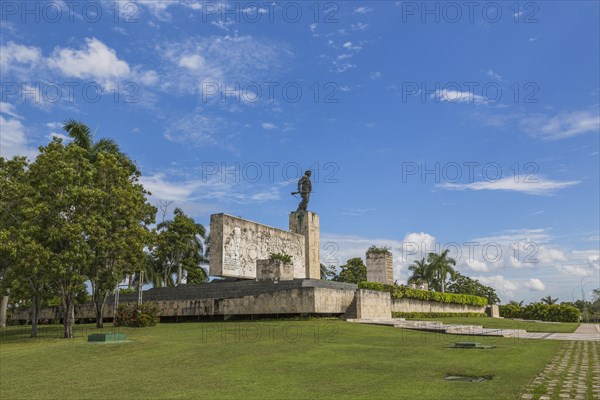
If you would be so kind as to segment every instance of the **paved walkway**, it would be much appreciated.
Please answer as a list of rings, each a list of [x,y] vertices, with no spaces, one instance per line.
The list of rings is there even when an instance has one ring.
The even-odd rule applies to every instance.
[[[530,384],[522,395],[522,399],[544,400],[557,399],[573,399],[577,400],[600,399],[600,343],[594,342],[572,341],[565,346],[536,378]]]
[[[600,342],[600,326],[592,324],[583,324],[573,333],[558,333],[530,332],[520,329],[508,329],[484,328],[479,325],[468,325],[446,324],[430,321],[407,321],[401,318],[395,319],[380,319],[374,320],[352,319],[348,319],[349,322],[384,325],[405,329],[434,332],[459,335],[482,336],[495,336],[528,339],[562,340],[565,341],[585,341]]]

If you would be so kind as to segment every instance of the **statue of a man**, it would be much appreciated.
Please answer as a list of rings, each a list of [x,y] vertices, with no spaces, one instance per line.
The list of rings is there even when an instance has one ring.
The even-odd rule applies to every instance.
[[[312,184],[309,177],[313,174],[308,169],[298,182],[298,192],[292,192],[292,195],[297,194],[301,194],[302,200],[299,205],[297,211],[303,210],[307,210],[308,203],[310,198],[310,194],[312,190]]]

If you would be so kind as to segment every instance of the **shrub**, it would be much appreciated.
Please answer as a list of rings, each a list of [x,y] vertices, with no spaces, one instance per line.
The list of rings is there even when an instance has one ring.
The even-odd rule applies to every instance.
[[[392,312],[392,317],[395,318],[422,319],[420,318],[436,318],[459,317],[473,318],[484,317],[488,316],[484,313],[451,313],[453,312],[442,313],[430,312],[432,313],[420,312]]]
[[[117,311],[117,318],[116,316],[115,326],[142,327],[154,326],[158,323],[160,319],[159,315],[160,309],[157,303],[151,302],[147,302],[140,305],[133,303],[120,304]]]
[[[580,317],[580,311],[576,308],[572,306],[564,304],[555,304],[533,303],[523,307],[517,304],[512,304],[502,305],[499,307],[501,316],[507,318],[515,318],[536,320],[558,322],[578,322]]]
[[[383,246],[379,247],[375,245],[373,245],[368,248],[367,253],[382,254],[391,254],[391,248],[387,246]]]
[[[485,306],[489,303],[486,298],[478,296],[463,294],[443,293],[411,288],[406,286],[387,285],[377,282],[359,282],[359,288],[381,291],[386,291],[390,292],[392,298],[400,299],[401,298],[406,298],[452,304],[460,304],[478,306]]]
[[[290,255],[278,253],[271,253],[269,259],[272,260],[279,260],[287,264],[289,264],[292,262],[292,258]]]

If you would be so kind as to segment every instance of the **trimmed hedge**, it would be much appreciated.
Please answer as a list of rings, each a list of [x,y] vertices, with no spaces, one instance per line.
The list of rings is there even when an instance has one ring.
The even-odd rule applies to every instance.
[[[454,313],[450,312],[446,313],[442,313],[430,312],[431,313],[423,312],[392,312],[392,317],[395,318],[420,319],[423,318],[438,318],[457,317],[476,318],[483,317],[487,317],[487,314],[483,313]]]
[[[488,306],[488,301],[486,298],[478,296],[463,294],[443,293],[416,289],[406,286],[387,285],[379,282],[371,282],[363,281],[358,284],[359,288],[380,291],[385,291],[390,292],[392,298],[398,299],[402,298],[419,299],[417,300],[440,302],[438,303],[458,304],[478,306]]]
[[[147,302],[140,305],[133,303],[120,304],[117,311],[117,317],[115,322],[115,326],[141,327],[156,326],[160,319],[160,308],[156,302]]]
[[[558,322],[578,322],[580,317],[580,310],[570,305],[562,304],[557,304],[533,303],[522,307],[516,304],[501,305],[499,308],[500,312],[500,316],[507,318],[512,318],[547,321]]]

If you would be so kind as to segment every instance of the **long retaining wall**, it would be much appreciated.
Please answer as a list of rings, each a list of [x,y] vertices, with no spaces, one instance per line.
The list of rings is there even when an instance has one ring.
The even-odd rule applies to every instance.
[[[143,301],[155,301],[161,309],[160,316],[164,318],[229,316],[318,314],[325,315],[345,315],[349,318],[391,318],[391,312],[484,313],[487,307],[431,302],[405,298],[392,300],[389,293],[360,289],[354,284],[308,279],[296,279],[276,283],[272,281],[251,281],[217,282],[166,288],[156,288],[145,291],[143,295]],[[95,319],[95,312],[93,304],[89,303],[75,307],[75,318],[80,321]],[[63,319],[62,306],[42,308],[39,320],[48,321]],[[114,299],[110,296],[103,311],[104,317],[109,320],[114,316]],[[120,295],[120,303],[137,303],[137,294]],[[29,312],[24,310],[13,315],[12,319],[23,321],[29,320]]]

